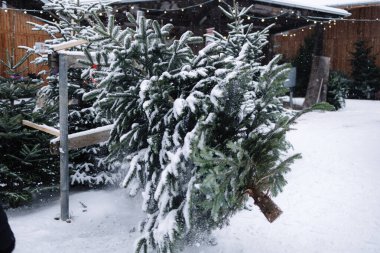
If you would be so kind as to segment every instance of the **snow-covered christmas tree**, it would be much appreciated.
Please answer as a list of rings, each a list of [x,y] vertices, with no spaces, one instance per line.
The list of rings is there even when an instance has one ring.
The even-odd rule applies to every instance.
[[[300,115],[284,109],[278,96],[284,94],[283,84],[288,72],[286,65],[277,65],[281,57],[277,56],[266,65],[262,65],[263,49],[267,42],[268,28],[261,31],[253,31],[253,25],[244,25],[244,17],[250,8],[240,8],[236,5],[227,9],[220,8],[231,21],[229,25],[230,31],[227,38],[216,32],[210,38],[211,43],[197,54],[193,53],[189,45],[201,41],[190,32],[183,33],[178,40],[171,41],[167,39],[173,26],[168,24],[161,27],[157,21],[146,19],[142,14],[136,18],[128,13],[128,19],[133,26],[123,29],[115,24],[113,15],[109,17],[107,26],[99,18],[93,30],[94,36],[86,38],[91,42],[98,43],[98,57],[94,60],[88,49],[88,74],[92,73],[98,82],[97,88],[84,96],[88,99],[97,98],[95,106],[115,124],[110,140],[111,158],[122,163],[129,171],[122,185],[129,189],[130,195],[136,195],[140,190],[143,197],[143,210],[147,215],[140,225],[141,236],[136,245],[136,252],[155,250],[160,253],[177,252],[185,245],[201,239],[213,229],[225,225],[233,214],[242,208],[248,196],[253,197],[269,221],[273,221],[281,212],[269,198],[278,194],[286,183],[284,176],[290,169],[289,165],[300,155],[286,156],[291,145],[284,139],[290,124]],[[97,70],[90,69],[95,63]]]
[[[96,13],[104,11],[110,11],[110,7],[99,4],[80,3],[68,0],[62,1],[53,0],[43,7],[55,12],[58,18],[58,22],[45,21],[45,25],[30,23],[34,30],[44,31],[52,37],[44,42],[48,46],[78,39],[84,39],[92,35],[90,27],[96,21],[90,18],[96,17]],[[105,159],[108,154],[107,147],[103,144],[83,148],[70,152],[70,158],[71,180],[72,184],[84,184],[93,185],[115,183],[121,178],[119,165],[115,163],[106,163]],[[69,132],[74,133],[110,124],[111,122],[98,114],[92,106],[93,101],[84,101],[82,98],[83,94],[94,89],[95,84],[92,78],[82,79],[82,69],[69,69],[68,75],[69,97]],[[50,114],[49,122],[44,122],[53,126],[57,126],[58,122],[58,76],[57,69],[52,68],[47,79],[49,84],[43,87],[39,92],[39,99],[44,102],[40,109],[46,114]],[[45,56],[40,56],[34,62],[38,64],[47,64],[48,60]],[[78,46],[70,50],[79,51],[84,50],[84,46]],[[86,46],[95,50],[97,47],[96,43],[92,43],[92,45]],[[28,50],[33,53],[33,48]]]
[[[58,164],[54,163],[53,156],[49,154],[48,136],[38,131],[27,129],[22,126],[22,120],[31,120],[37,122],[45,121],[47,117],[34,111],[36,93],[40,85],[40,80],[36,80],[26,75],[28,69],[22,69],[21,66],[32,55],[28,53],[16,62],[13,52],[7,51],[7,61],[0,61],[7,69],[4,77],[0,76],[0,202],[7,206],[9,205],[15,207],[19,205],[24,204],[32,199],[32,195],[45,190],[52,190],[56,184],[58,176],[57,170]]]

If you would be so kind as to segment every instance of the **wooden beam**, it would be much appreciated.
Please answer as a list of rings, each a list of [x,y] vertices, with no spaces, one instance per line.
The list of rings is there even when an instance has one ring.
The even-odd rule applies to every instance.
[[[53,51],[57,51],[71,48],[77,46],[90,43],[86,40],[82,39],[77,39],[79,40],[73,40],[50,46],[50,47]]]
[[[45,125],[40,125],[27,120],[22,120],[22,124],[24,125],[38,130],[49,134],[54,136],[59,137],[60,135],[60,131],[58,129]]]
[[[113,125],[108,125],[101,127],[97,128],[76,133],[68,135],[68,144],[69,150],[76,149],[101,143],[107,141],[110,137],[111,130],[113,129]],[[55,138],[50,141],[50,147],[51,153],[56,154],[60,153],[59,152],[60,140],[59,138]]]

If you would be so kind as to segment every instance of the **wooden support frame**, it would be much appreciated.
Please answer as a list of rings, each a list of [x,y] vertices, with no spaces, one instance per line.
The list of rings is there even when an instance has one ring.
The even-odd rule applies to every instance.
[[[113,129],[113,125],[108,125],[106,126],[105,126],[93,129],[72,134],[68,135],[68,149],[71,150],[80,148],[97,144],[104,142],[106,142],[110,137],[111,130]],[[50,149],[53,154],[58,154],[59,152],[60,142],[60,138],[55,138],[50,141]]]
[[[58,51],[71,48],[73,47],[82,45],[90,43],[86,40],[82,39],[77,39],[79,40],[73,40],[50,46],[50,48],[54,51]]]
[[[27,120],[22,120],[22,124],[24,125],[38,130],[49,134],[54,136],[59,137],[60,135],[60,130],[57,129],[46,125],[40,125]]]
[[[111,132],[114,126],[115,125],[108,125],[89,130],[83,131],[68,135],[68,150],[77,149],[105,142],[110,138]],[[27,120],[22,120],[22,124],[32,128],[49,134],[58,137],[50,140],[50,150],[52,154],[59,154],[60,140],[60,130],[46,125],[37,124]]]

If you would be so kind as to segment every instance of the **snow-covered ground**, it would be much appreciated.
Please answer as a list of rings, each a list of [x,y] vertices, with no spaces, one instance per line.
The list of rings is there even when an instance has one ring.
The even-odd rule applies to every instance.
[[[310,113],[300,118],[293,131],[289,135],[289,139],[293,144],[296,152],[303,153],[303,159],[296,162],[287,178],[289,183],[283,192],[275,200],[285,213],[273,224],[269,224],[257,208],[251,211],[245,210],[233,217],[230,226],[213,233],[219,243],[215,246],[204,246],[189,248],[184,253],[287,253],[309,253],[313,252],[324,253],[371,253],[380,252],[380,102],[348,100],[346,108],[337,112]],[[139,210],[139,203],[128,199],[123,190],[112,191],[91,191],[71,195],[71,212],[74,220],[70,224],[54,220],[59,212],[59,202],[54,202],[42,207],[9,211],[11,225],[17,238],[16,253],[33,252],[43,253],[84,252],[99,253],[109,252],[132,253],[132,246],[139,233],[132,231],[143,215]],[[80,202],[84,203],[88,208],[83,207]]]

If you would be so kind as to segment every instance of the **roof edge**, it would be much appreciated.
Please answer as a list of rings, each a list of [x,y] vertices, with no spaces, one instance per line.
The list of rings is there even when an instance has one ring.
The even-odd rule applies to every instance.
[[[290,7],[315,11],[320,12],[331,14],[339,16],[346,17],[352,15],[348,11],[338,8],[327,6],[312,4],[307,4],[295,3],[290,1],[278,0],[257,0],[254,2],[258,2],[276,5]]]

